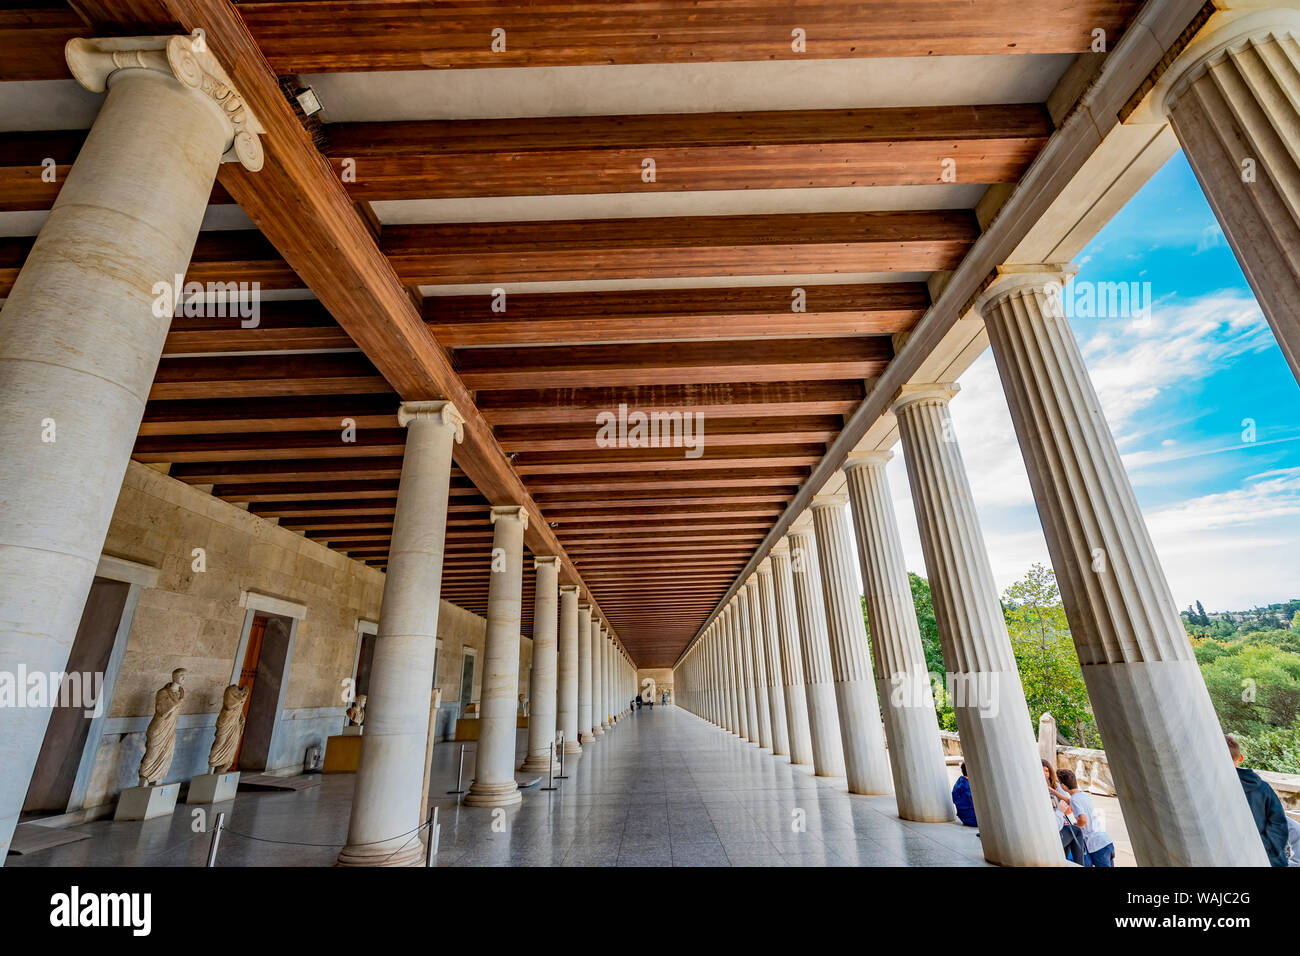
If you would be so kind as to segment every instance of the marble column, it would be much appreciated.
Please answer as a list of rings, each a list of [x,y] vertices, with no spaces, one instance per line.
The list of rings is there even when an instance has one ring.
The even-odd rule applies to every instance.
[[[1168,119],[1296,378],[1300,380],[1300,167],[1300,7],[1279,2],[1266,9],[1216,10],[1212,23],[1191,42],[1158,81],[1153,92],[1155,118]]]
[[[745,692],[740,683],[740,637],[736,629],[736,605],[733,601],[724,611],[725,629],[727,636],[727,672],[728,688],[731,693],[731,701],[732,733],[744,740],[749,736],[749,724],[746,724]]]
[[[603,669],[601,723],[602,728],[607,731],[611,729],[612,724],[611,719],[613,710],[612,703],[612,691],[614,676],[613,668],[614,654],[614,646],[611,636],[606,633],[603,659],[604,663]]]
[[[592,688],[591,694],[592,710],[592,721],[588,729],[593,738],[603,735],[601,712],[603,697],[602,689],[603,682],[604,629],[600,621],[593,617],[591,631]]]
[[[854,568],[846,513],[847,498],[842,495],[815,495],[811,505],[831,656],[831,669],[834,682],[848,789],[853,794],[887,794],[893,789],[874,677],[870,662],[860,596]]]
[[[756,702],[755,674],[752,636],[750,632],[747,595],[743,586],[737,593],[734,606],[735,622],[737,630],[739,678],[744,696],[746,739],[758,746],[760,740],[758,712]]]
[[[578,737],[579,636],[579,588],[575,585],[559,586],[558,658],[559,674],[558,680],[557,727],[563,735],[563,750],[566,755],[577,756],[583,752]]]
[[[780,644],[776,620],[775,599],[770,558],[765,558],[758,566],[756,573],[758,599],[751,599],[751,607],[757,606],[759,613],[759,626],[763,635],[766,678],[774,755],[785,756],[790,755],[790,747],[784,685],[781,671]]]
[[[478,739],[474,779],[463,801],[466,806],[501,807],[517,804],[522,800],[514,775],[517,728],[521,617],[523,545],[528,519],[527,511],[517,506],[492,507],[490,514],[493,525],[493,567],[489,587]]]
[[[592,711],[592,644],[591,640],[592,622],[592,607],[588,605],[579,605],[578,624],[578,728],[583,744],[591,744]]]
[[[850,501],[870,632],[872,653],[879,698],[883,704],[884,724],[899,814],[901,818],[923,822],[941,822],[953,819],[954,812],[930,679],[885,470],[892,451],[851,452],[844,467]]]
[[[526,757],[519,770],[526,772],[548,773],[552,761],[551,749],[556,737],[557,722],[558,616],[558,584],[559,558],[554,556],[539,556],[534,559],[535,579],[535,594],[532,643],[532,668]]]
[[[754,693],[758,722],[758,742],[761,749],[773,750],[773,742],[769,695],[767,683],[767,668],[765,650],[765,637],[762,625],[762,611],[757,579],[755,575],[746,582],[744,589],[748,619],[753,676]]]
[[[791,763],[797,765],[813,764],[813,752],[808,713],[801,638],[797,613],[788,540],[783,538],[775,544],[768,555],[771,563],[777,633],[780,647],[780,662],[790,749]]]
[[[952,683],[954,708],[986,860],[1003,865],[1060,865],[1064,860],[1059,834],[1048,802],[1029,714],[961,456],[948,412],[948,400],[957,389],[956,385],[906,385],[893,406],[897,418],[948,677]]]
[[[423,865],[424,849],[415,831],[425,822],[426,808],[421,806],[434,664],[453,443],[463,438],[463,420],[451,402],[403,402],[397,418],[407,432],[383,596],[372,661],[366,720],[353,797],[347,842],[338,859],[341,865]]]
[[[738,609],[738,601],[734,599],[727,609],[728,627],[728,639],[732,687],[734,699],[733,706],[735,712],[736,734],[744,740],[750,739],[749,711],[745,683],[745,672],[743,646],[744,635],[741,630]]]
[[[1147,866],[1240,866],[1266,863],[1237,775],[1223,753],[1222,731],[1140,509],[1078,347],[1055,294],[1046,292],[1054,274],[1009,274],[997,279],[976,304],[983,314],[1040,515],[1073,638],[1137,860]]]
[[[71,73],[84,88],[108,94],[52,209],[24,262],[0,313],[0,606],[0,672],[60,672],[64,670],[89,592],[171,320],[171,299],[159,304],[158,289],[186,272],[220,162],[234,158],[254,172],[261,167],[260,127],[212,54],[194,50],[192,37],[73,39],[65,50]],[[4,860],[43,741],[50,713],[49,708],[8,708],[0,747],[0,863]]]
[[[817,776],[842,776],[846,773],[823,597],[821,591],[818,557],[810,514],[806,513],[797,520],[788,537],[804,668],[805,686],[814,769]]]

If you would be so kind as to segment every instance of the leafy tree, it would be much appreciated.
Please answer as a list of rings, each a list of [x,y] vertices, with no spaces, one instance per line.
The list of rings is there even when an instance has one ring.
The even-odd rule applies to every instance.
[[[1290,629],[1300,631],[1300,610],[1297,610],[1291,620]]]
[[[1266,729],[1253,737],[1241,735],[1237,738],[1242,746],[1246,765],[1254,769],[1284,773],[1300,774],[1300,718],[1290,726]]]
[[[1036,729],[1037,717],[1046,711],[1055,717],[1062,734],[1078,746],[1085,746],[1094,722],[1054,572],[1040,564],[1034,564],[1025,577],[1011,585],[1003,594],[1004,614],[1031,717]]]
[[[1290,727],[1300,713],[1300,656],[1266,643],[1241,643],[1227,646],[1228,651],[1201,665],[1202,674],[1222,726],[1240,730],[1251,737],[1273,728]]]
[[[1199,600],[1195,601],[1197,613],[1197,623],[1208,628],[1210,621],[1201,602]]]

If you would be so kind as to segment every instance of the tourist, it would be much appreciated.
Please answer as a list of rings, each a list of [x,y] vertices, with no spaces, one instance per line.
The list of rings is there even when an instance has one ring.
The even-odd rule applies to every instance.
[[[1070,806],[1075,818],[1076,824],[1083,832],[1083,840],[1085,857],[1083,866],[1114,867],[1115,849],[1112,838],[1097,825],[1097,816],[1090,794],[1079,788],[1075,774],[1066,768],[1057,771],[1058,780],[1068,793]]]
[[[1053,766],[1045,759],[1040,759],[1045,781],[1049,791],[1049,797],[1061,840],[1065,858],[1081,865],[1087,865],[1083,839],[1083,831],[1069,819],[1072,813],[1069,794],[1058,785]]]
[[[1270,864],[1277,867],[1287,867],[1288,824],[1284,808],[1276,794],[1254,771],[1244,767],[1244,754],[1237,739],[1228,733],[1225,740],[1266,851]]]
[[[958,780],[954,785],[952,791],[952,800],[955,806],[958,819],[964,826],[975,827],[977,823],[966,765],[963,761],[961,765],[961,774]]]

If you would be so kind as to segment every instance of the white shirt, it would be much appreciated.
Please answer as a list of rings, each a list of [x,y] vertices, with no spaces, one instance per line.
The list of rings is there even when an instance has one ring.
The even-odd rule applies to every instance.
[[[1083,828],[1085,852],[1094,853],[1113,843],[1112,839],[1108,833],[1098,828],[1097,814],[1090,796],[1087,792],[1080,790],[1070,795],[1070,806],[1076,820],[1081,816],[1086,816],[1088,822]]]

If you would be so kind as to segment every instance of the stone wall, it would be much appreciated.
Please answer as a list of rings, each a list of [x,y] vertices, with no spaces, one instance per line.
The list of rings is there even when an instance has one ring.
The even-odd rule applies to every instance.
[[[639,693],[647,691],[647,680],[653,680],[655,688],[655,702],[659,703],[663,692],[668,691],[671,699],[673,687],[674,675],[673,668],[640,668],[637,673],[637,692]]]
[[[1115,797],[1116,793],[1105,750],[1100,750],[1056,745],[1056,765],[1058,769],[1068,769],[1074,772],[1081,787],[1093,793]],[[1274,789],[1286,810],[1292,815],[1300,819],[1300,774],[1286,774],[1260,771],[1259,775]],[[961,754],[960,738],[956,733],[940,731],[945,755],[951,758],[959,758]]]
[[[158,569],[157,586],[142,589],[97,747],[84,806],[109,803],[123,787],[133,786],[155,693],[177,666],[187,668],[186,694],[178,729],[176,755],[166,780],[178,781],[206,771],[206,757],[223,691],[235,667],[247,609],[239,603],[247,590],[304,606],[306,613],[296,624],[287,684],[267,770],[300,769],[307,746],[320,745],[344,725],[343,681],[353,675],[360,620],[378,621],[384,583],[383,573],[134,461],[128,469],[103,552]],[[438,683],[444,692],[438,734],[447,738],[459,705],[462,660],[466,647],[478,651],[472,700],[478,700],[486,622],[482,618],[444,601],[440,606]],[[521,637],[521,693],[528,693],[532,642]],[[197,571],[195,549],[202,549],[203,569]]]

